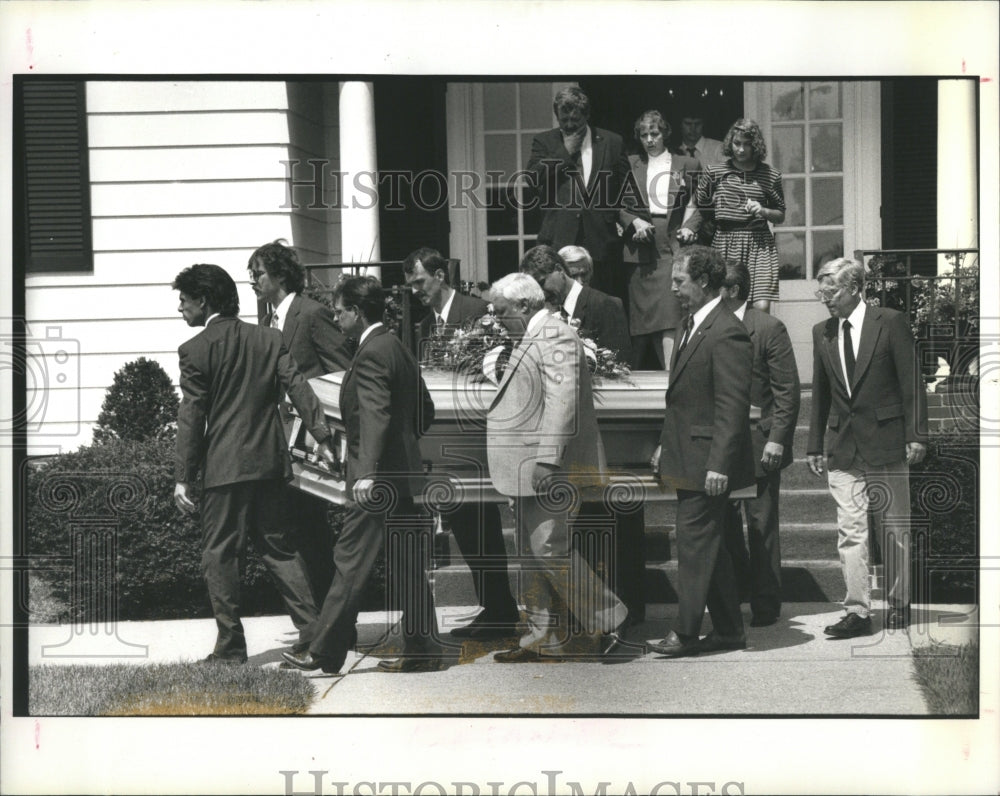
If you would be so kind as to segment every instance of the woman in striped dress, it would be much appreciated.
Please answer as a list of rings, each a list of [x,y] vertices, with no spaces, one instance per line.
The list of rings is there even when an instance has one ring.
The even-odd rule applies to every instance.
[[[781,173],[764,162],[767,150],[758,123],[747,119],[739,119],[731,127],[723,142],[723,152],[727,159],[724,163],[707,167],[699,180],[697,203],[702,212],[713,211],[716,227],[712,245],[727,259],[737,260],[747,265],[751,275],[750,304],[758,309],[769,313],[771,302],[778,300],[778,277],[779,265],[775,243],[769,224],[781,224],[786,217]]]

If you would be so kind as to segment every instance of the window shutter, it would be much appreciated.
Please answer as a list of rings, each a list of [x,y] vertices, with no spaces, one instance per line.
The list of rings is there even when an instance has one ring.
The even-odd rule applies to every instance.
[[[21,119],[20,165],[22,188],[22,248],[26,272],[89,271],[93,268],[88,145],[84,82],[45,80],[21,80],[16,93]]]

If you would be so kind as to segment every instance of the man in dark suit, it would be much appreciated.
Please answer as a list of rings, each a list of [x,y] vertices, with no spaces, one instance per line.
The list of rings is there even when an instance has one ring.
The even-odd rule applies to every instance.
[[[387,672],[436,671],[441,661],[433,599],[427,575],[431,552],[431,527],[429,519],[417,514],[412,495],[422,487],[423,478],[418,438],[433,420],[434,408],[415,359],[383,324],[384,293],[378,281],[371,277],[351,277],[340,283],[334,294],[334,311],[345,334],[358,340],[358,349],[341,385],[339,405],[346,432],[346,490],[354,500],[347,504],[342,527],[334,551],[335,576],[321,608],[314,637],[306,654],[282,653],[286,661],[298,669],[337,673],[344,664],[348,650],[355,642],[360,597],[380,550],[385,544],[389,574],[402,600],[403,657],[379,662],[378,669]]]
[[[591,253],[594,265],[593,283],[595,287],[620,299],[628,309],[627,277],[621,266],[621,244],[616,225],[625,180],[629,170],[622,138],[614,133],[589,126],[590,103],[583,91],[575,86],[558,91],[552,105],[560,127],[535,135],[526,169],[532,173],[530,186],[540,203],[541,225],[537,240],[558,250],[567,245],[582,245]]]
[[[732,502],[726,532],[726,543],[737,571],[737,583],[747,582],[752,613],[751,626],[767,626],[776,623],[781,611],[781,556],[779,536],[779,502],[781,470],[793,461],[792,443],[800,405],[800,381],[791,342],[785,325],[774,316],[747,306],[751,280],[747,266],[741,262],[729,261],[722,293],[724,301],[748,330],[753,348],[753,360],[750,397],[752,405],[760,409],[760,417],[752,426],[757,498]],[[740,505],[741,501],[746,513],[749,554],[744,539]]]
[[[305,271],[295,251],[280,239],[258,248],[250,257],[247,266],[252,287],[258,299],[264,299],[271,309],[261,323],[280,330],[285,344],[299,371],[308,379],[349,368],[351,358],[351,344],[338,328],[328,307],[302,294],[305,287]],[[303,557],[318,602],[327,592],[333,575],[332,551],[334,542],[333,530],[326,521],[327,505],[323,500],[289,487],[288,508],[296,531],[295,542]],[[286,434],[290,433],[293,421],[286,402],[282,402],[280,409]]]
[[[749,424],[752,348],[746,328],[721,301],[719,293],[725,278],[725,263],[720,253],[709,247],[692,246],[673,262],[673,288],[687,316],[671,365],[661,443],[651,459],[652,470],[677,491],[678,618],[674,629],[662,641],[650,645],[655,652],[674,658],[713,650],[746,648],[746,640],[730,556],[723,542],[729,491],[754,484],[753,451]],[[710,612],[713,630],[706,638],[698,640],[706,604]]]
[[[907,317],[897,311],[868,305],[864,300],[865,267],[854,259],[838,258],[823,265],[816,276],[820,286],[815,294],[826,306],[832,318],[813,327],[813,396],[807,462],[814,475],[822,475],[827,428],[832,434],[825,447],[829,487],[838,506],[838,548],[846,585],[845,615],[823,632],[838,639],[864,636],[872,633],[868,545],[869,488],[884,494],[877,534],[885,566],[885,592],[889,608],[883,627],[903,630],[909,623],[910,500],[907,469],[925,457],[926,396],[915,361],[914,344]]]
[[[625,313],[619,300],[600,291],[581,284],[569,276],[568,270],[562,258],[551,246],[539,245],[527,251],[520,265],[521,271],[533,277],[542,288],[550,311],[566,320],[578,319],[582,336],[591,338],[598,346],[615,350],[621,361],[628,362],[631,356],[630,339]],[[638,623],[645,618],[644,578],[645,567],[644,546],[644,511],[641,507],[628,513],[613,511],[614,543],[613,561],[605,562],[611,587],[628,608],[628,624]],[[578,529],[610,520],[608,509],[603,502],[587,502],[582,503],[577,517]],[[593,545],[598,554],[587,563],[597,569],[603,544]]]
[[[514,636],[519,616],[518,607],[511,590],[499,508],[495,503],[461,503],[458,507],[443,516],[442,520],[452,532],[463,558],[470,569],[477,598],[483,609],[470,624],[451,630],[452,637],[482,640]],[[403,262],[404,280],[424,306],[432,310],[420,323],[419,335],[422,346],[433,345],[433,334],[449,335],[466,324],[487,315],[488,305],[482,299],[457,292],[449,285],[446,261],[437,250],[425,247],[410,253]]]
[[[245,324],[236,317],[240,305],[233,280],[219,265],[197,264],[179,273],[172,286],[181,292],[179,310],[189,326],[206,328],[179,348],[180,382],[183,397],[178,414],[175,502],[180,510],[189,513],[198,510],[188,490],[199,471],[202,479],[203,570],[218,628],[216,647],[205,661],[231,664],[246,662],[246,641],[239,614],[240,566],[249,534],[275,580],[299,634],[298,648],[303,650],[313,637],[316,608],[301,558],[284,536],[286,486],[291,477],[291,467],[277,406],[283,395],[288,394],[327,461],[334,462],[328,443],[330,433],[317,398],[297,370],[277,331]]]

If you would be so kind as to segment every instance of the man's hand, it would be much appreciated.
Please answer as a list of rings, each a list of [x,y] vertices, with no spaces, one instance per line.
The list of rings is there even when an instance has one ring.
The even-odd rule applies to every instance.
[[[371,502],[375,484],[374,479],[366,478],[355,482],[353,489],[353,497],[354,501],[363,506]]]
[[[327,465],[326,469],[331,470],[337,462],[330,444],[331,437],[321,443],[317,442],[313,447],[312,454],[315,460],[322,464],[324,463]]]
[[[580,151],[586,132],[586,124],[582,128],[571,134],[563,134],[563,142],[567,151],[571,156]]]
[[[677,238],[682,245],[687,245],[693,242],[696,237],[695,233],[690,229],[682,226],[677,233]]]
[[[654,475],[655,476],[659,477],[660,473],[660,461],[662,450],[662,445],[657,445],[650,459],[650,466]]]
[[[648,242],[653,240],[655,236],[655,226],[641,218],[636,218],[633,222],[633,226],[635,230],[634,239],[641,242]]]
[[[911,466],[922,462],[926,455],[926,446],[921,443],[915,442],[906,443],[906,463]]]
[[[824,471],[824,456],[821,454],[808,454],[806,458],[808,467],[813,474],[817,476],[822,476]]]
[[[719,496],[726,493],[728,486],[728,476],[712,471],[708,471],[706,475],[705,486],[706,494],[710,496]]]
[[[175,487],[174,496],[175,503],[180,511],[187,514],[194,513],[197,509],[197,507],[188,496],[188,483],[178,482]]]
[[[771,471],[780,468],[784,449],[782,444],[770,441],[768,441],[764,447],[761,459],[761,463],[765,471]]]
[[[538,494],[539,488],[550,474],[558,468],[555,465],[536,462],[534,466],[531,481],[532,489]]]

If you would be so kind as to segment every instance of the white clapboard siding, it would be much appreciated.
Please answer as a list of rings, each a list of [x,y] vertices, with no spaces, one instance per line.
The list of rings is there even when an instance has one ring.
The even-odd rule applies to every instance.
[[[242,214],[281,212],[291,209],[293,202],[288,200],[286,183],[283,179],[202,183],[194,182],[176,182],[157,184],[134,183],[124,184],[94,184],[91,189],[91,211],[94,218],[114,217],[175,215],[181,207],[187,215]],[[297,197],[293,197],[295,202],[302,201]]]
[[[228,146],[235,141],[241,144],[269,145],[287,143],[288,133],[287,115],[285,111],[167,114],[131,114],[100,116],[90,116],[87,124],[90,148],[205,146]]]
[[[140,113],[236,110],[258,110],[262,108],[287,109],[287,87],[284,81],[227,81],[90,81],[87,86],[87,104],[89,114],[120,114],[124,112]]]
[[[213,147],[148,150],[138,149],[118,149],[92,150],[90,154],[91,183],[116,182],[157,182],[181,180],[235,180],[251,178],[282,179],[288,174],[283,161],[292,161],[299,157],[286,145],[257,146],[235,145],[229,148]],[[312,178],[313,171],[295,173],[296,178]]]
[[[30,289],[50,287],[118,286],[132,284],[150,284],[169,285],[182,269],[194,263],[214,263],[226,269],[238,284],[247,280],[246,265],[256,245],[235,249],[220,248],[212,250],[193,248],[189,250],[114,252],[96,252],[94,258],[94,270],[92,274],[39,275],[30,277]],[[266,236],[259,243],[267,242]]]
[[[289,211],[276,211],[272,213],[258,214],[207,216],[171,216],[147,218],[95,218],[93,222],[93,238],[95,251],[125,251],[162,250],[219,247],[234,248],[246,245],[250,241],[262,243],[280,237],[291,239],[292,228]]]

